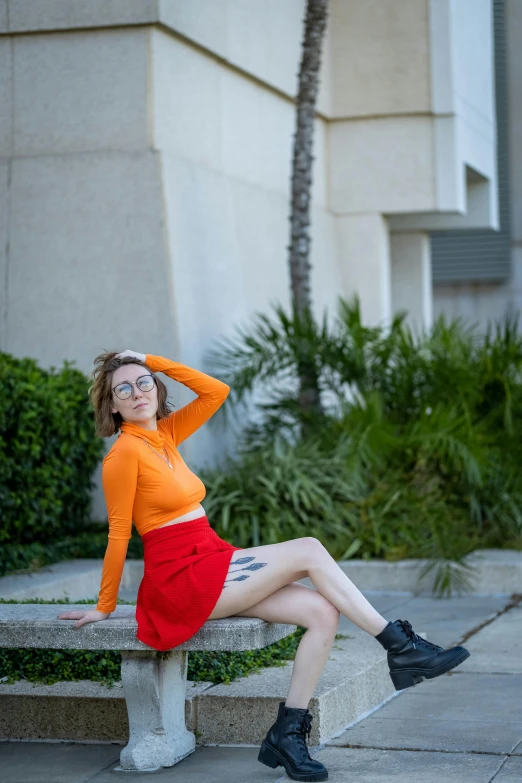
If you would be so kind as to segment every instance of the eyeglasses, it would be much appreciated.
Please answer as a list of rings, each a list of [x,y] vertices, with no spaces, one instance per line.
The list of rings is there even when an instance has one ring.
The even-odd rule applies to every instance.
[[[155,381],[153,376],[149,374],[140,376],[135,382],[126,382],[119,384],[112,388],[113,391],[119,399],[124,400],[129,398],[132,393],[132,385],[136,385],[142,392],[150,392],[154,387]]]

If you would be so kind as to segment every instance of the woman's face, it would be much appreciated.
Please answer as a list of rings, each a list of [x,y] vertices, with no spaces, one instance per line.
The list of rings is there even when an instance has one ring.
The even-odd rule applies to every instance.
[[[115,391],[111,391],[111,413],[119,412],[124,421],[143,424],[149,420],[155,420],[158,407],[158,397],[157,386],[155,382],[150,391],[141,390],[136,381],[143,376],[150,376],[150,370],[140,365],[132,364],[125,364],[114,371],[111,385],[112,389],[116,387],[120,397],[116,395]],[[129,384],[132,391],[126,399],[121,399],[128,391]]]

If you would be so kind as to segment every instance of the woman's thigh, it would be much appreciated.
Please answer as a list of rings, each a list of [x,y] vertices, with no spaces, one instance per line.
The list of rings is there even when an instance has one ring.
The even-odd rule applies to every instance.
[[[325,549],[316,538],[305,537],[284,542],[239,550],[233,553],[221,594],[209,619],[218,619],[235,615],[253,606],[282,587],[307,576],[310,564],[316,560]]]
[[[340,612],[320,593],[315,589],[299,583],[295,582],[281,588],[248,609],[237,613],[237,616],[258,617],[271,623],[292,623],[306,628],[319,625],[337,628]]]

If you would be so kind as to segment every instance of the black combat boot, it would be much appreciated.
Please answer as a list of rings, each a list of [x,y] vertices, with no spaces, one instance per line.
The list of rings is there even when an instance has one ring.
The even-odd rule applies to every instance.
[[[374,638],[389,652],[387,656],[390,675],[396,690],[401,690],[420,683],[424,679],[432,679],[454,668],[470,656],[470,652],[466,648],[459,646],[445,649],[420,637],[414,632],[410,623],[400,619],[390,623]]]
[[[310,756],[306,744],[305,735],[310,736],[312,716],[306,708],[289,708],[285,706],[285,702],[280,702],[277,719],[268,731],[266,736],[261,745],[258,757],[259,761],[272,768],[283,766],[287,774],[291,779],[301,781],[323,781],[328,779],[328,772],[325,766]]]

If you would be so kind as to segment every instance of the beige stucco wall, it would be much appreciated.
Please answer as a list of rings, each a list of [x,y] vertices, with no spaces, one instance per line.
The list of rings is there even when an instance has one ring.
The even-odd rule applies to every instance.
[[[429,9],[428,0],[404,0],[400,2],[384,3],[380,0],[332,0],[331,9],[332,114],[335,118],[392,116],[430,111]]]
[[[0,9],[0,348],[18,355],[30,355],[49,367],[70,358],[87,373],[100,350],[127,348],[166,355],[205,370],[207,351],[219,337],[229,336],[256,311],[268,312],[271,301],[289,307],[290,293],[287,254],[292,136],[305,0],[241,0],[103,0],[35,3],[5,0]],[[312,293],[316,316],[335,307],[338,295],[361,294],[364,318],[371,323],[390,318],[399,300],[392,262],[393,230],[422,232],[425,220],[456,215],[468,196],[462,174],[472,137],[458,130],[468,120],[456,104],[455,84],[488,124],[488,109],[451,67],[436,94],[440,107],[448,96],[457,106],[438,114],[433,84],[435,53],[449,41],[455,7],[470,15],[476,0],[401,0],[385,5],[378,1],[333,0],[323,58],[314,150],[312,217]],[[233,447],[234,434],[209,425],[185,443],[184,456],[196,468]],[[419,281],[410,296],[418,296],[418,318],[429,318],[423,286],[424,256],[415,257],[415,241],[397,269],[411,281]],[[483,153],[477,144],[474,159],[488,188],[496,176],[489,166],[491,137],[483,133]],[[194,395],[176,383],[168,384],[175,404],[187,403]],[[104,516],[103,499],[98,485],[94,515]],[[488,192],[482,220],[490,220],[494,204]],[[478,0],[482,26],[488,0]],[[433,8],[446,10],[446,29]],[[459,57],[472,57],[468,47]]]

